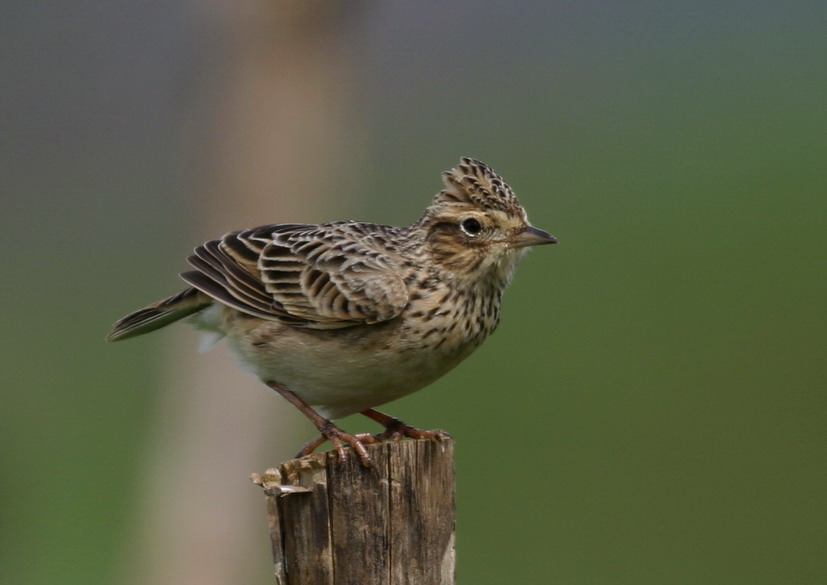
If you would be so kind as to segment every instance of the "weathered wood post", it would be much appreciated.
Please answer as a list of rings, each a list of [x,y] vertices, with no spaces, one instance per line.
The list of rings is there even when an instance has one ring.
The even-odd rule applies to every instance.
[[[364,468],[355,456],[341,463],[333,451],[282,463],[280,467],[252,477],[265,493],[277,585],[454,585],[455,497],[453,447],[450,437],[440,441],[410,440],[367,445],[373,464],[371,468]]]

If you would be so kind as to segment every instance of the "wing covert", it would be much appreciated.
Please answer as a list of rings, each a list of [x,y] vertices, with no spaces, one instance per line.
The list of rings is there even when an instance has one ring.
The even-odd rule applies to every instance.
[[[258,264],[262,280],[274,299],[291,315],[315,322],[317,326],[338,327],[363,323],[370,324],[391,319],[400,314],[408,302],[408,291],[399,269],[399,260],[370,244],[370,236],[348,233],[348,224],[315,226],[306,230],[274,233],[272,242],[263,250]]]
[[[198,247],[188,261],[197,270],[180,275],[188,283],[216,299],[242,312],[309,328],[328,329],[381,322],[399,315],[408,302],[407,288],[399,270],[399,260],[391,256],[370,240],[370,235],[358,230],[357,234],[349,233],[354,224],[341,223],[320,225],[276,224],[231,233]]]

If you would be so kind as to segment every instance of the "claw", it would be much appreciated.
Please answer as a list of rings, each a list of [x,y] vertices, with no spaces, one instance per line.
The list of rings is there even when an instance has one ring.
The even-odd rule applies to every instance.
[[[375,444],[379,441],[374,434],[368,433],[359,433],[354,435],[358,440],[364,444]]]
[[[418,429],[407,424],[398,419],[394,418],[387,423],[385,431],[373,436],[377,441],[385,441],[389,440],[397,442],[406,437],[418,440],[422,439],[440,442],[450,436],[444,431],[439,429],[431,430]]]
[[[421,439],[432,440],[436,442],[441,442],[446,438],[450,438],[450,435],[444,431],[439,429],[430,431],[415,428],[394,417],[373,409],[368,409],[360,412],[365,416],[371,419],[385,427],[386,430],[373,436],[376,441],[386,441],[390,440],[397,442],[406,437],[414,439]]]
[[[324,435],[320,435],[320,436],[304,444],[301,450],[297,453],[296,458],[300,458],[309,455],[314,452],[316,448],[317,448],[328,439]]]
[[[300,451],[297,457],[302,457],[310,454],[319,446],[327,440],[331,442],[338,454],[340,461],[346,461],[347,455],[343,443],[349,444],[357,453],[363,466],[371,467],[371,459],[359,437],[344,432],[327,419],[318,414],[315,410],[289,389],[285,386],[273,380],[264,382],[280,394],[309,418],[320,432],[321,436],[306,443]]]
[[[348,455],[344,445],[348,445],[354,450],[358,456],[362,465],[366,467],[371,467],[371,459],[365,447],[363,442],[370,443],[375,442],[373,436],[357,435],[350,434],[343,431],[331,423],[323,426],[320,436],[306,443],[296,456],[302,457],[310,454],[317,448],[326,441],[330,441],[337,453],[340,462],[346,462]]]

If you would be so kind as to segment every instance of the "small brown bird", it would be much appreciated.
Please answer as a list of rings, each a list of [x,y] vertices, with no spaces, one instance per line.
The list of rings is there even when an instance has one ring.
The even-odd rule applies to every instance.
[[[474,351],[498,325],[502,295],[511,280],[516,264],[529,246],[556,243],[555,237],[528,224],[526,213],[505,181],[485,163],[464,157],[456,168],[442,174],[445,187],[414,224],[399,227],[352,221],[319,224],[273,224],[230,233],[197,247],[187,261],[196,269],[180,275],[189,288],[121,318],[106,339],[114,341],[144,334],[187,316],[195,326],[226,338],[231,348],[259,378],[302,411],[322,434],[305,445],[298,455],[307,455],[327,439],[344,459],[344,443],[351,445],[366,466],[371,463],[363,443],[404,437],[439,439],[440,431],[418,430],[373,408],[411,393],[441,377]],[[379,435],[345,433],[329,420],[359,412],[387,428]]]

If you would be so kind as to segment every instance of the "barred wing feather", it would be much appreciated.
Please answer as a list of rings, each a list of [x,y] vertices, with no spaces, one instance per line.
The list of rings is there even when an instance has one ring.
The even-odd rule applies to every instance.
[[[298,326],[320,329],[331,329],[363,324],[372,324],[391,319],[401,313],[408,301],[407,288],[398,271],[398,261],[371,244],[371,237],[353,237],[351,223],[318,225],[276,224],[228,234],[198,247],[188,260],[197,271],[182,274],[182,278],[195,287],[220,301],[241,311],[264,318],[280,320]]]

